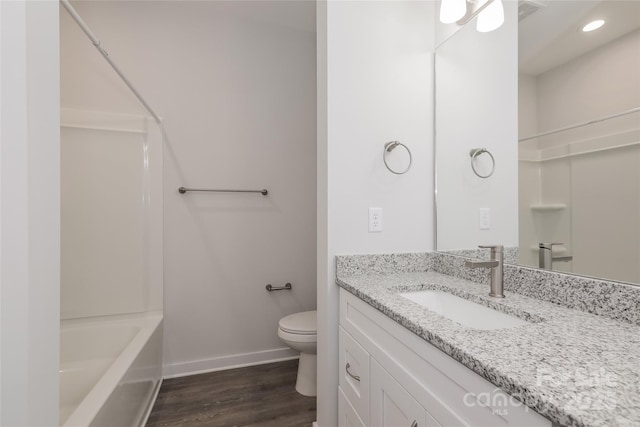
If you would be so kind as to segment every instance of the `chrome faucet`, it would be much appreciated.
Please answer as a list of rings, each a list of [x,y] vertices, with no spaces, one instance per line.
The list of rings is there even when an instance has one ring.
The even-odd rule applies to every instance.
[[[553,257],[552,250],[554,245],[561,245],[564,243],[539,243],[539,268],[548,270],[552,270],[554,261],[564,262],[568,262],[573,260],[573,256],[565,256]]]
[[[465,261],[465,266],[469,268],[490,268],[490,291],[489,296],[497,298],[504,298],[503,289],[503,252],[504,248],[503,245],[480,245],[479,248],[490,249],[490,261]]]

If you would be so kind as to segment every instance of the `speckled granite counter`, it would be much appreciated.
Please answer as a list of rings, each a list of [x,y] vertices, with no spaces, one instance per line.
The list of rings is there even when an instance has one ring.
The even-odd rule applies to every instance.
[[[449,355],[559,425],[568,426],[640,426],[640,327],[631,323],[614,320],[507,291],[503,300],[488,297],[488,286],[461,278],[439,273],[432,270],[446,270],[442,259],[427,255],[408,254],[407,258],[390,254],[387,259],[361,258],[356,269],[350,257],[338,257],[337,284],[358,297]],[[413,303],[397,293],[425,289],[442,290],[526,320],[529,324],[508,329],[490,330],[470,329]]]

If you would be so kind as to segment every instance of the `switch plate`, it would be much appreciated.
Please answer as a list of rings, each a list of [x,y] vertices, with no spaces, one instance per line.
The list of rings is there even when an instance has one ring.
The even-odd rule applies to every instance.
[[[480,208],[479,211],[479,229],[482,230],[488,230],[491,228],[490,213],[490,209],[488,208]]]
[[[383,228],[382,225],[382,208],[369,207],[369,217],[368,228],[369,232],[381,232]]]

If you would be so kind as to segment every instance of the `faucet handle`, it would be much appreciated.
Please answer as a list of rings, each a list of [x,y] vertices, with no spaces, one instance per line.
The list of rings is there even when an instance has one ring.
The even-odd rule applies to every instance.
[[[505,246],[496,244],[494,245],[479,245],[478,247],[482,249],[491,249],[493,253],[494,252],[502,253]]]
[[[540,249],[545,249],[552,250],[553,246],[557,245],[561,245],[565,244],[563,242],[547,243],[542,242],[538,244]]]

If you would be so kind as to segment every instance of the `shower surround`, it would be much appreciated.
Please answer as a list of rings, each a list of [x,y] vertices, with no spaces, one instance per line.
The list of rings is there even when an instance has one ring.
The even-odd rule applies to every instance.
[[[150,118],[63,108],[61,126],[61,328],[60,387],[60,426],[87,426],[118,425],[124,427],[143,426],[161,383],[163,321],[162,226],[162,129]]]

